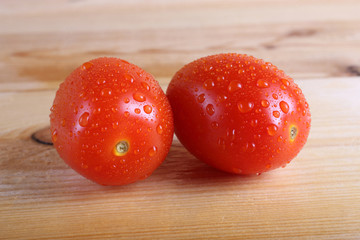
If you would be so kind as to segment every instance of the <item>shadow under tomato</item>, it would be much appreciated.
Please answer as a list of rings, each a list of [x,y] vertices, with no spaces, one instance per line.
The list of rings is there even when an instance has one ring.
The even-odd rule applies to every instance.
[[[242,176],[228,173],[217,170],[198,160],[185,149],[178,140],[174,141],[166,159],[160,167],[153,172],[153,174],[146,179],[130,184],[122,186],[109,186],[105,187],[97,184],[81,176],[68,166],[64,162],[59,156],[53,146],[45,145],[33,140],[30,137],[26,139],[16,139],[0,142],[0,150],[1,154],[0,163],[0,185],[4,190],[3,194],[13,201],[20,203],[29,202],[37,202],[46,201],[50,198],[59,199],[63,198],[76,200],[92,199],[114,197],[118,198],[123,197],[129,197],[135,199],[142,199],[146,193],[153,194],[152,191],[159,192],[163,198],[165,193],[170,194],[174,192],[195,191],[199,193],[204,192],[215,192],[221,189],[226,190],[232,188],[239,190],[243,188],[251,187],[251,183],[255,183],[266,176]]]
[[[154,172],[151,177],[154,181],[162,179],[162,181],[167,181],[175,183],[182,185],[199,185],[210,184],[214,185],[238,182],[246,183],[247,181],[261,178],[264,176],[250,175],[241,175],[233,174],[221,171],[214,168],[206,164],[199,160],[187,151],[181,144],[178,140],[174,140],[170,150],[166,159],[162,165],[156,170]]]

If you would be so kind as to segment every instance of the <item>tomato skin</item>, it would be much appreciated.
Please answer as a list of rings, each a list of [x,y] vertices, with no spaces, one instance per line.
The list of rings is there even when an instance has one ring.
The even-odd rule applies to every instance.
[[[253,174],[265,172],[286,165],[297,155],[306,142],[310,129],[311,117],[308,105],[300,89],[291,78],[271,64],[247,55],[235,54],[218,54],[196,60],[186,65],[178,71],[172,79],[167,90],[167,95],[174,112],[175,133],[182,144],[194,155],[199,159],[212,166],[223,171],[239,174]]]
[[[157,82],[151,75],[140,68],[123,60],[115,58],[98,58],[85,63],[73,71],[59,87],[51,109],[50,122],[53,143],[61,158],[71,167],[86,178],[103,185],[121,185],[131,183],[149,176],[165,159],[170,147],[173,136],[173,119],[170,105],[164,93]],[[128,147],[122,149],[116,146]]]

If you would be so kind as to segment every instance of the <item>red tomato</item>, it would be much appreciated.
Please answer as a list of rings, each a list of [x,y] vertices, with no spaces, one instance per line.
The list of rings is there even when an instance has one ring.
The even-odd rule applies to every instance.
[[[50,119],[53,142],[60,156],[71,167],[85,177],[103,185],[121,185],[130,183],[147,177],[163,162],[169,150],[173,136],[173,121],[172,112],[166,96],[152,76],[140,68],[123,60],[114,58],[98,58],[85,63],[70,74],[60,86],[51,109]]]
[[[196,157],[214,167],[224,171],[240,174],[251,174],[260,173],[286,165],[297,155],[304,145],[309,134],[311,118],[308,105],[300,89],[291,78],[271,64],[247,55],[233,54],[220,54],[202,58],[188,64],[178,71],[171,81],[166,93],[174,112],[175,133],[182,144]]]

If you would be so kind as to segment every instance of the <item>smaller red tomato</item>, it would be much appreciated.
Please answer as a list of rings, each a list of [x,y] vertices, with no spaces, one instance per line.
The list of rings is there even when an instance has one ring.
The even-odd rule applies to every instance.
[[[220,54],[202,58],[188,64],[178,71],[171,81],[167,91],[167,95],[174,111],[175,132],[178,138],[185,147],[199,159],[214,167],[228,172],[240,174],[249,174],[260,173],[286,165],[297,155],[304,145],[309,133],[311,120],[309,107],[300,88],[295,84],[293,80],[271,64],[247,55],[235,54]]]
[[[173,123],[172,112],[168,100],[159,85],[150,74],[138,67],[123,60],[114,58],[98,58],[85,63],[72,72],[60,86],[56,94],[51,111],[50,119],[53,143],[59,154],[69,166],[85,177],[103,185],[118,185],[127,184],[147,177],[163,162],[169,150],[173,136]]]

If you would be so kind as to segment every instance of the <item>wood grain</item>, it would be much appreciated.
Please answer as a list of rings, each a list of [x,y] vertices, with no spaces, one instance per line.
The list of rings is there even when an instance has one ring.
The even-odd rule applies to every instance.
[[[0,3],[0,239],[360,239],[360,97],[360,40],[360,2],[356,0],[302,1],[229,0],[221,1],[190,0],[84,1],[15,1],[5,0]],[[312,112],[312,129],[306,146],[296,159],[285,168],[257,176],[234,176],[214,170],[193,157],[175,139],[166,161],[147,179],[127,186],[115,187],[98,186],[78,175],[61,160],[53,147],[37,143],[30,138],[33,133],[49,125],[49,109],[59,83],[76,67],[88,59],[105,55],[124,58],[151,72],[165,89],[172,76],[182,65],[199,57],[220,52],[232,52],[247,53],[271,61],[296,79],[306,96]]]
[[[142,67],[160,80],[169,79],[182,65],[199,57],[220,52],[231,52],[248,53],[272,62],[295,78],[304,78],[346,76],[358,76],[360,71],[360,17],[358,13],[360,9],[360,2],[356,0],[320,1],[305,0],[301,1],[266,1],[262,0],[250,1],[160,1],[107,1],[103,3],[99,1],[34,1],[18,4],[14,1],[6,0],[0,2],[0,51],[0,80],[7,82],[26,82],[50,84],[54,81],[61,81],[77,66],[89,59],[105,55],[121,57]]]
[[[6,113],[1,125],[0,156],[0,228],[3,239],[102,239],[106,238],[135,239],[213,239],[217,238],[274,239],[358,239],[360,222],[360,161],[360,112],[355,110],[360,109],[360,102],[356,96],[360,89],[360,78],[335,78],[333,79],[312,79],[298,82],[308,97],[313,117],[312,131],[306,146],[300,154],[288,167],[258,176],[242,177],[231,175],[214,170],[194,158],[175,140],[166,161],[148,179],[122,187],[105,187],[99,186],[81,177],[63,163],[52,146],[41,145],[30,139],[31,133],[47,125],[49,108],[55,91],[9,92],[0,94],[2,104],[0,111]],[[23,99],[27,99],[27,105],[23,104]],[[16,107],[17,111],[7,111]],[[323,89],[319,95],[318,88]]]

